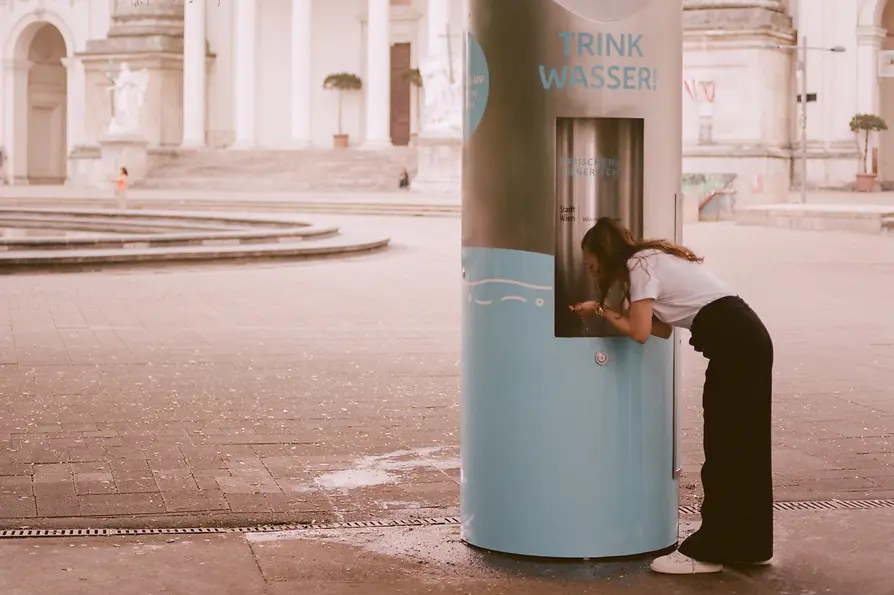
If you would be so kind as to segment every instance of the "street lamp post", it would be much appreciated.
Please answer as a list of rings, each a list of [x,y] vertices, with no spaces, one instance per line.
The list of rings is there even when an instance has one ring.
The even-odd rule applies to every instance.
[[[801,114],[800,123],[801,135],[800,139],[801,143],[801,204],[807,203],[807,163],[808,159],[807,148],[807,96],[808,92],[807,79],[807,67],[808,49],[806,36],[799,38],[800,54],[801,86]]]
[[[798,66],[801,76],[800,100],[801,114],[799,123],[800,127],[800,158],[801,182],[800,187],[801,195],[800,199],[801,203],[807,203],[807,98],[808,94],[807,77],[807,69],[808,51],[813,50],[840,53],[847,51],[843,46],[825,47],[811,47],[807,45],[807,37],[799,35],[798,45],[785,45],[773,44],[773,48],[798,51]]]

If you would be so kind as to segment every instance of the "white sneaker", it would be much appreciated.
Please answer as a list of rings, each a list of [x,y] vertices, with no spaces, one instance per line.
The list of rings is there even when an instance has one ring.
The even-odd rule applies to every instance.
[[[664,574],[683,575],[721,572],[723,569],[723,565],[699,561],[691,558],[677,551],[672,553],[658,558],[653,561],[650,566],[651,570],[655,572]]]

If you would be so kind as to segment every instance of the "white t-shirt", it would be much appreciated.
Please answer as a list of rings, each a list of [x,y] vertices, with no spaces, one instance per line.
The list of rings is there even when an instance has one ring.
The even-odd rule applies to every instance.
[[[650,249],[639,252],[627,262],[630,273],[630,303],[645,299],[654,299],[653,310],[658,319],[672,326],[689,329],[694,318],[702,307],[720,298],[734,295],[727,286],[702,264],[686,260],[663,252],[659,250]]]

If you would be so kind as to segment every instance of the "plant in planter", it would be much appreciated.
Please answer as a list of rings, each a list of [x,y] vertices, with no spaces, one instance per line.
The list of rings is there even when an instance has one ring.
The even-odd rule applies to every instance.
[[[856,114],[850,122],[850,128],[854,133],[858,135],[862,132],[864,134],[863,143],[859,145],[861,154],[862,172],[857,174],[856,189],[859,192],[871,192],[875,190],[876,183],[876,173],[872,172],[868,172],[867,164],[870,133],[887,130],[887,126],[885,122],[881,117],[870,114]]]
[[[338,132],[333,136],[335,148],[346,148],[348,145],[348,135],[343,133],[342,121],[343,107],[343,97],[345,92],[352,92],[362,90],[362,80],[356,75],[349,73],[336,73],[327,76],[324,81],[323,88],[329,90],[334,90],[338,91]]]
[[[411,134],[411,137],[418,136],[418,128],[420,128],[422,123],[421,116],[421,91],[423,87],[423,79],[419,68],[412,68],[399,71],[395,74],[401,80],[409,82],[415,89],[416,109],[417,132]]]

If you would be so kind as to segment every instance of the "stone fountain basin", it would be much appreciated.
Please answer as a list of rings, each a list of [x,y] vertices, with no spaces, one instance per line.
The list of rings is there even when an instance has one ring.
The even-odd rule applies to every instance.
[[[304,222],[285,222],[280,219],[257,217],[225,217],[218,215],[199,215],[141,211],[137,212],[28,209],[0,208],[0,227],[5,227],[99,232],[96,236],[50,237],[0,238],[0,251],[27,250],[56,250],[74,248],[92,248],[97,249],[175,246],[228,245],[289,241],[330,237],[339,234],[338,226],[322,226]]]
[[[180,261],[241,260],[281,258],[302,258],[340,255],[383,248],[389,244],[391,238],[374,234],[343,234],[338,226],[316,224],[304,221],[290,221],[268,215],[231,215],[161,211],[133,211],[0,207],[0,228],[50,229],[79,232],[72,237],[0,237],[0,272],[13,272],[29,268],[139,263],[167,263]]]

